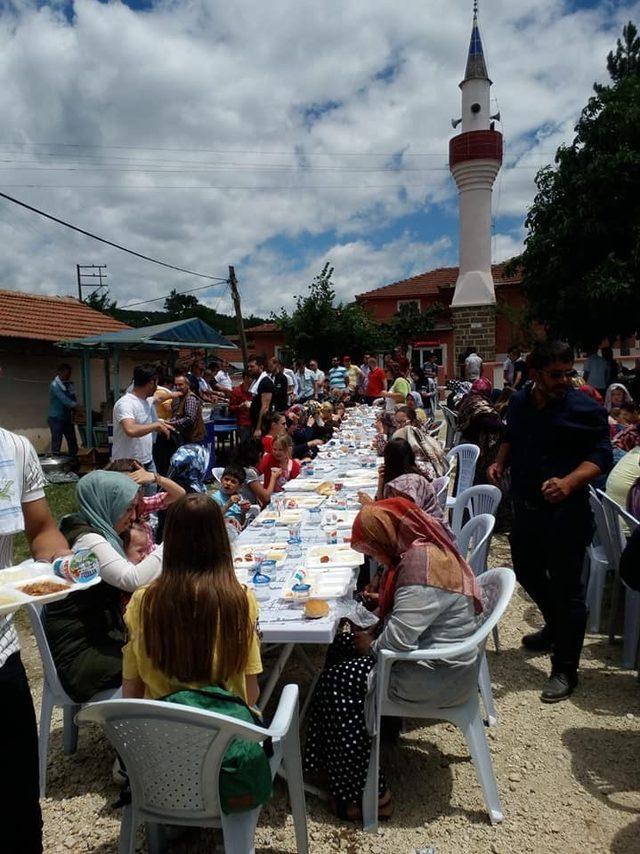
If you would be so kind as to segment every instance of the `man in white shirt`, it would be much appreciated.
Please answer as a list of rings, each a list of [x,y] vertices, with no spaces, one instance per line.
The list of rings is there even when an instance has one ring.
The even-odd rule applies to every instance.
[[[155,369],[152,365],[135,366],[132,390],[121,397],[113,407],[113,439],[111,460],[135,458],[145,469],[155,471],[152,454],[153,444],[153,433],[156,432],[168,438],[172,430],[171,426],[160,420],[156,420],[153,404],[153,396],[157,386]]]
[[[313,371],[305,366],[303,359],[296,359],[296,366],[295,375],[297,382],[298,389],[296,402],[301,404],[313,398],[315,390],[315,376]]]
[[[317,360],[313,359],[309,361],[309,367],[313,374],[314,382],[314,393],[317,400],[322,401],[324,397],[325,372],[319,369]]]
[[[472,349],[471,351],[465,360],[465,379],[470,382],[472,382],[480,377],[482,373],[483,362],[481,356]]]
[[[509,351],[507,358],[503,364],[503,377],[504,385],[507,386],[513,387],[515,374],[515,364],[520,356],[520,350],[516,347],[512,347]]]
[[[42,824],[39,799],[38,741],[35,714],[25,671],[20,658],[18,639],[10,616],[0,616],[0,707],[3,732],[0,742],[0,848],[4,854],[42,854]],[[50,562],[57,557],[69,553],[68,545],[52,518],[44,492],[45,480],[35,450],[27,439],[0,428],[0,569],[13,564],[13,535],[24,531],[34,559]]]
[[[295,372],[290,368],[284,367],[283,372],[287,378],[289,394],[289,403],[296,399],[299,393],[299,384]]]
[[[215,375],[215,381],[218,386],[225,390],[230,392],[234,386],[228,372],[230,366],[227,361],[222,362],[219,370]]]

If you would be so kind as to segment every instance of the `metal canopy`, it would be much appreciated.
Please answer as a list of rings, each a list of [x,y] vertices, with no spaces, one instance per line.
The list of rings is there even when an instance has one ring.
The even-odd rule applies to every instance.
[[[197,317],[143,327],[126,329],[67,341],[60,341],[57,345],[70,349],[84,350],[89,349],[165,349],[170,348],[237,349],[234,345],[219,332]]]

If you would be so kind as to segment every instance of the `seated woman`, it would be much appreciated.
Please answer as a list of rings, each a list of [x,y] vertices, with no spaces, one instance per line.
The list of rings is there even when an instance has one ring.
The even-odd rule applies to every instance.
[[[232,462],[243,467],[245,471],[245,480],[240,491],[241,496],[252,504],[257,504],[261,507],[265,507],[269,503],[279,474],[272,472],[267,486],[263,486],[261,473],[259,471],[260,463],[264,455],[261,440],[256,438],[250,438],[238,445],[232,458]]]
[[[263,452],[270,453],[273,441],[276,437],[285,434],[287,427],[285,416],[281,413],[275,412],[269,412],[264,415],[262,421],[262,433],[261,437]]]
[[[415,411],[417,420],[420,425],[424,425],[428,423],[429,419],[427,415],[421,395],[418,391],[411,391],[407,394],[405,403],[408,409]]]
[[[490,401],[492,389],[490,381],[485,378],[479,378],[472,383],[470,392],[463,398],[458,408],[458,425],[463,441],[477,445],[480,449],[480,455],[477,463],[474,484],[483,484],[488,482],[487,469],[496,459],[504,430],[502,418]]]
[[[293,444],[291,438],[287,433],[276,438],[273,443],[271,452],[262,458],[258,470],[264,477],[263,486],[265,490],[271,489],[271,492],[281,492],[286,482],[295,478],[300,474],[301,468],[300,462],[292,457],[293,451]],[[275,485],[271,485],[275,477]]]
[[[606,389],[604,405],[609,414],[613,408],[619,407],[623,404],[628,403],[633,403],[633,400],[625,386],[620,383],[613,383]]]
[[[76,493],[79,512],[63,517],[60,527],[72,550],[89,549],[98,557],[102,582],[80,594],[46,606],[43,615],[43,624],[62,685],[73,700],[80,703],[88,701],[96,692],[121,685],[122,647],[125,641],[125,632],[121,609],[121,592],[131,592],[155,579],[161,572],[162,546],[156,547],[149,556],[135,565],[126,558],[120,535],[131,526],[139,500],[139,487],[129,476],[115,472],[95,471],[84,476],[77,484]]]
[[[384,451],[384,464],[379,468],[376,501],[398,497],[410,500],[426,513],[439,521],[450,540],[455,543],[455,536],[450,528],[442,509],[437,499],[437,492],[443,481],[439,478],[432,482],[417,465],[413,450],[408,442],[401,438],[394,438],[386,444]],[[365,492],[359,492],[358,497],[362,505],[370,504],[373,500]]]
[[[389,438],[398,438],[405,439],[412,448],[418,466],[430,481],[443,476],[449,471],[449,464],[444,451],[438,440],[432,437],[419,425],[415,411],[405,406],[400,406],[393,417],[394,426],[389,429]],[[384,430],[384,421],[376,421],[376,427],[378,434],[373,442],[379,456],[383,455],[388,438]]]
[[[206,496],[194,494],[185,497],[172,506],[167,515],[162,573],[153,583],[140,589],[133,595],[125,615],[129,639],[123,651],[123,697],[156,699],[183,689],[220,685],[254,707],[259,697],[257,677],[262,671],[258,630],[258,607],[253,593],[237,581],[230,547],[220,508]]]
[[[474,632],[482,607],[475,577],[443,531],[439,523],[406,499],[395,498],[368,505],[361,510],[353,525],[352,548],[373,558],[385,566],[380,589],[379,624],[376,631],[358,631],[352,634],[351,655],[323,672],[317,684],[310,716],[304,762],[306,770],[324,772],[327,776],[332,805],[339,816],[360,821],[362,795],[367,775],[371,742],[370,735],[376,715],[374,704],[376,655],[382,650],[405,652],[458,643]],[[456,705],[463,702],[477,687],[476,652],[424,663],[398,662],[392,670],[388,696],[406,703]],[[381,770],[379,780],[380,814],[387,817],[392,811],[391,795]]]
[[[207,468],[209,457],[209,453],[203,446],[195,444],[185,444],[177,449],[171,457],[168,473],[169,478],[180,485],[188,493],[196,492],[201,493],[207,492],[204,480],[207,475]]]
[[[316,436],[314,429],[314,420],[310,415],[310,410],[305,406],[297,404],[290,408],[286,414],[287,420],[287,431],[292,438],[293,446],[293,457],[297,459],[304,459],[308,457],[314,457],[317,453],[317,449],[324,443],[322,439]]]

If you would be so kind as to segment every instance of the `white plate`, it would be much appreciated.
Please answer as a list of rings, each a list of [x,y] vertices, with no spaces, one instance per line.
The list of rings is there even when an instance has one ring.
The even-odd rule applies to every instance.
[[[296,582],[293,572],[287,580],[281,592],[280,598],[286,601],[303,605],[309,599],[336,599],[341,598],[347,594],[354,581],[354,574],[352,569],[345,567],[339,567],[327,572],[321,572],[314,570],[310,570],[304,580],[311,585],[308,598],[295,600],[292,587]]]
[[[257,520],[257,524],[261,524],[262,522],[271,520],[275,521],[276,526],[286,526],[302,522],[303,512],[300,508],[297,510],[286,510],[279,514],[275,511],[265,511],[258,516]]]
[[[323,526],[331,526],[340,529],[351,528],[359,511],[355,510],[327,509],[324,514]]]
[[[311,509],[319,506],[326,500],[324,496],[316,495],[303,495],[298,496],[285,499],[286,503],[291,502],[295,502],[296,507],[289,507],[285,506],[285,512],[289,512],[289,510],[302,509]]]
[[[254,544],[240,545],[236,544],[233,548],[234,560],[234,569],[247,568],[252,568],[254,564],[254,556],[256,552],[264,556],[265,560],[276,560],[276,567],[281,567],[284,563],[287,557],[286,550],[286,546],[278,548],[272,546],[266,549],[260,544]],[[252,557],[247,561],[247,555]]]
[[[327,479],[313,478],[303,478],[299,477],[285,483],[283,489],[287,492],[312,492]]]
[[[353,478],[361,480],[368,480],[373,481],[377,480],[377,473],[376,469],[362,468],[350,469],[345,472],[345,476],[350,479]]]
[[[317,545],[312,547],[307,551],[306,566],[310,569],[330,569],[334,567],[358,567],[364,562],[364,556],[350,548],[349,544],[337,544],[335,545]],[[328,560],[322,560],[328,557]]]
[[[0,615],[11,614],[24,604],[36,604],[41,605],[62,600],[72,593],[81,592],[101,582],[100,575],[88,582],[80,583],[67,582],[54,574],[50,564],[32,562],[12,567],[0,571]],[[41,581],[52,581],[63,586],[62,590],[40,596],[33,596],[25,593],[19,588],[26,584]],[[11,596],[13,601],[7,604],[1,605],[2,596]]]

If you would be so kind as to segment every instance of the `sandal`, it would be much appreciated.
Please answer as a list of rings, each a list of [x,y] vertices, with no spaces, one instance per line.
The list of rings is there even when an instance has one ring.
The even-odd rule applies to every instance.
[[[330,810],[339,818],[344,821],[357,822],[362,822],[362,810],[360,805],[354,802],[349,802],[332,797],[328,801]],[[380,820],[388,820],[394,814],[394,806],[391,792],[389,790],[378,800],[378,816]]]

